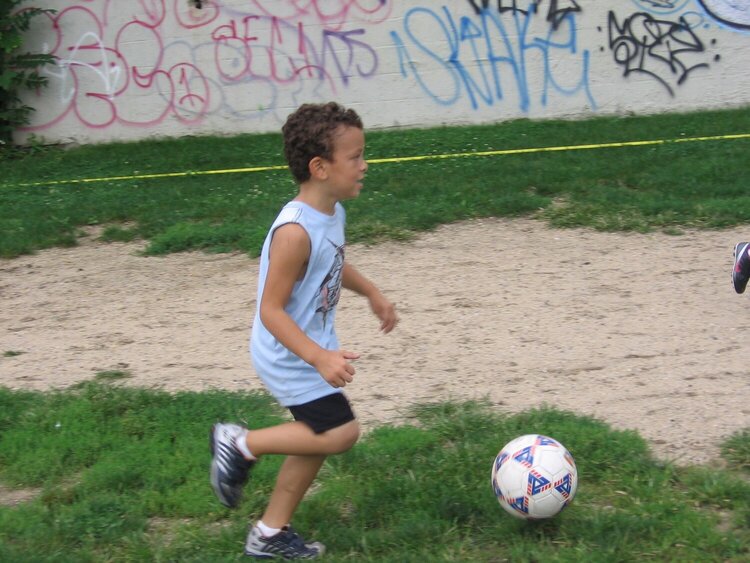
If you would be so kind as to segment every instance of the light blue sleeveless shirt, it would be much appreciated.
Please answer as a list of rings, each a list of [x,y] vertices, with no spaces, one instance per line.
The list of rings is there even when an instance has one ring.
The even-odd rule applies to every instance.
[[[266,329],[260,318],[260,306],[268,272],[270,243],[276,229],[285,224],[294,223],[301,225],[308,234],[311,244],[310,258],[304,278],[296,282],[285,310],[306,335],[323,348],[335,350],[339,348],[334,326],[336,307],[340,296],[344,259],[345,237],[345,212],[342,204],[336,203],[334,215],[328,216],[301,202],[291,201],[283,208],[274,222],[264,242],[260,262],[256,312],[250,340],[250,350],[254,368],[272,395],[285,407],[299,405],[341,391],[325,381],[316,369],[288,350]]]

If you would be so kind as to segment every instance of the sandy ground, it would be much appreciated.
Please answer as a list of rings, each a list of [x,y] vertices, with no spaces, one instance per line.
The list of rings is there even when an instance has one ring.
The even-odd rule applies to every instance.
[[[717,456],[720,440],[750,423],[750,296],[734,294],[730,280],[733,244],[750,236],[746,229],[690,233],[680,236],[600,233],[584,230],[553,230],[531,220],[483,220],[445,226],[407,243],[348,247],[346,258],[377,283],[398,306],[402,322],[391,335],[382,335],[364,299],[344,293],[336,322],[343,347],[364,354],[356,363],[357,376],[346,389],[364,426],[404,420],[412,403],[451,399],[486,398],[502,412],[514,412],[545,403],[607,421],[616,428],[637,430],[647,439],[658,456],[681,463],[704,463]],[[58,389],[113,369],[131,373],[128,384],[174,390],[219,388],[232,390],[261,388],[247,356],[247,341],[255,304],[258,262],[243,255],[188,253],[156,258],[137,257],[140,244],[100,244],[89,237],[77,248],[52,250],[0,263],[0,385],[16,389]]]

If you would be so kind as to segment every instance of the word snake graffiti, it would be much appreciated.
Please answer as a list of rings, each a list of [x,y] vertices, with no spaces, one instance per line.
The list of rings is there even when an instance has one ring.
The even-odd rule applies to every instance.
[[[59,93],[54,103],[45,103],[36,114],[33,130],[47,129],[70,115],[88,128],[102,128],[117,125],[152,127],[171,117],[188,126],[216,114],[236,120],[257,118],[282,104],[281,97],[292,98],[282,105],[293,105],[295,98],[311,91],[330,97],[353,80],[370,78],[379,66],[376,52],[366,39],[367,27],[381,23],[389,16],[392,5],[384,0],[355,0],[288,2],[254,0],[252,14],[214,2],[203,2],[200,9],[175,0],[169,10],[165,0],[141,0],[126,10],[113,10],[109,0],[87,0],[69,6],[48,19],[34,35],[45,39],[37,48],[57,56],[57,65],[46,69],[52,90]],[[174,29],[187,31],[183,35],[194,40],[175,39]],[[239,87],[250,95],[233,95]]]
[[[750,80],[744,70],[750,30],[750,0],[633,0],[615,3],[573,0],[475,0],[442,3],[410,0],[137,0],[126,3],[109,0],[38,0],[62,6],[55,15],[35,18],[26,45],[30,51],[55,54],[58,63],[44,68],[50,87],[32,94],[27,103],[37,109],[27,133],[40,131],[62,140],[79,139],[137,138],[148,135],[276,130],[290,110],[301,102],[334,99],[368,110],[368,124],[381,127],[405,124],[425,125],[493,120],[516,116],[585,116],[597,111],[631,111],[719,105],[722,90],[735,91],[733,103],[746,103]]]
[[[589,89],[589,50],[579,51],[575,20],[573,14],[567,14],[557,27],[546,22],[539,28],[533,2],[524,10],[514,10],[509,15],[482,8],[476,17],[462,16],[457,20],[445,6],[440,12],[425,8],[414,8],[406,12],[403,21],[403,32],[390,32],[398,51],[401,76],[414,78],[428,96],[440,105],[453,105],[466,95],[472,108],[477,109],[481,103],[489,106],[514,98],[522,112],[528,112],[536,99],[545,107],[552,92],[568,96],[582,93],[592,108],[597,107]],[[529,76],[531,53],[542,58],[541,76]],[[420,55],[439,66],[439,72],[427,74],[420,71]],[[573,62],[573,70],[554,69],[552,60]],[[539,84],[538,98],[532,96],[532,84]]]
[[[703,56],[706,50],[702,41],[683,17],[676,21],[656,18],[650,14],[643,12],[633,14],[620,21],[615,13],[610,10],[608,20],[609,46],[617,63],[623,67],[623,75],[642,74],[655,79],[664,86],[670,95],[674,97],[674,87],[683,84],[693,72],[709,66],[704,57],[696,62],[688,62],[689,57],[697,55]]]

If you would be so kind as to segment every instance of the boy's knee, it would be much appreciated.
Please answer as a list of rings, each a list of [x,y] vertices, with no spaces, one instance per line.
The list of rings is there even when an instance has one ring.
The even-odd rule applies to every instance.
[[[347,451],[352,448],[359,438],[360,434],[360,428],[359,424],[355,419],[338,428],[333,431],[335,434],[332,446],[334,450],[334,453],[342,453]]]
[[[348,429],[349,435],[349,441],[348,445],[347,450],[354,446],[358,440],[360,436],[360,424],[355,420],[351,422],[351,426],[349,430]]]

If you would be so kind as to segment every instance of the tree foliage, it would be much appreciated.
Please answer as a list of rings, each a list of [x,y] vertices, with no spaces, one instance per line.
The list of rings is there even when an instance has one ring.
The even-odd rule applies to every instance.
[[[19,7],[26,0],[0,0],[0,144],[5,145],[12,144],[12,134],[15,129],[29,123],[30,115],[34,108],[25,105],[21,97],[22,91],[36,89],[45,86],[48,80],[39,73],[44,65],[54,63],[55,57],[51,54],[23,52],[24,33],[29,30],[32,20],[37,16],[54,13],[56,10],[34,7]]]

